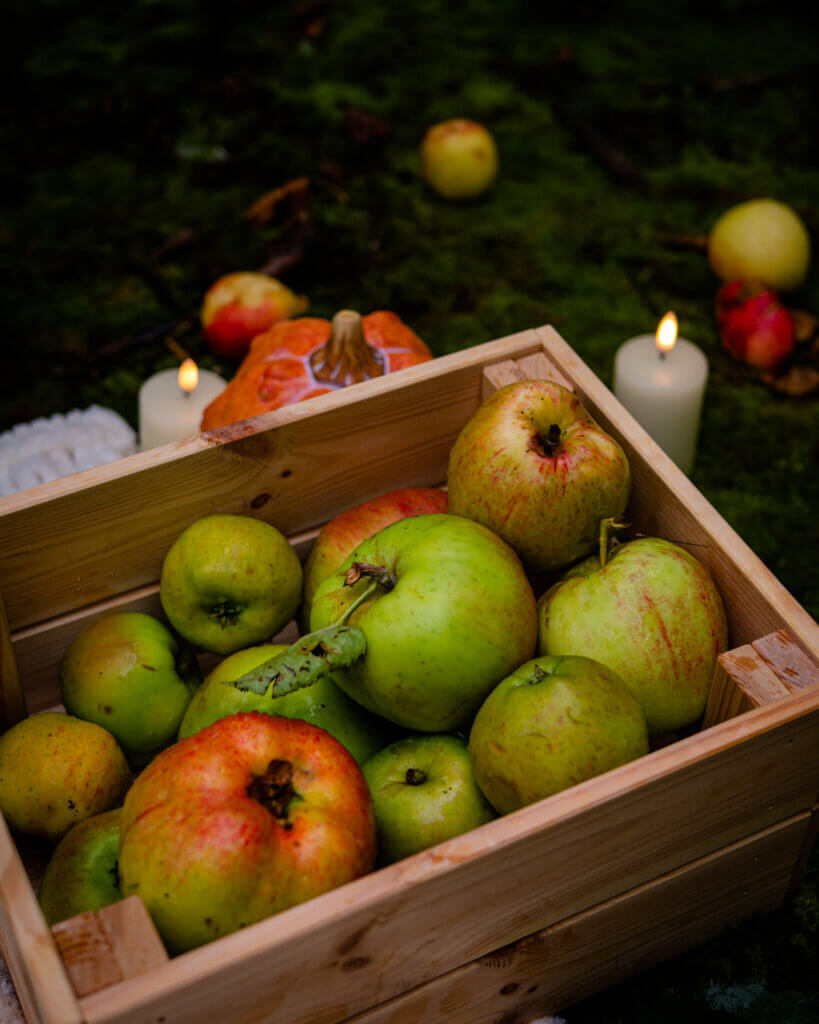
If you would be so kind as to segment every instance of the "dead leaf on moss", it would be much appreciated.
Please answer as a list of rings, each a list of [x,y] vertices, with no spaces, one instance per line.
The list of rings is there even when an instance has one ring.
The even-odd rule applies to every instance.
[[[262,228],[269,222],[284,203],[288,203],[289,209],[294,211],[307,205],[310,181],[308,177],[298,177],[272,190],[261,197],[246,210],[243,216],[256,228]]]
[[[804,343],[808,341],[813,337],[817,330],[818,321],[817,317],[803,310],[790,310],[790,313],[794,329],[794,338],[797,343]]]
[[[788,367],[777,373],[770,372],[763,374],[762,378],[765,384],[774,391],[793,397],[803,397],[819,390],[819,369],[813,366],[796,364]]]

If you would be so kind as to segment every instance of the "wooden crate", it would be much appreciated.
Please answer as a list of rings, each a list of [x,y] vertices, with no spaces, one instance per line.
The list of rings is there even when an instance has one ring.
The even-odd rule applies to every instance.
[[[634,490],[628,514],[642,532],[684,543],[710,569],[726,602],[733,650],[720,659],[704,729],[617,769],[170,961],[157,952],[136,896],[112,916],[86,915],[82,935],[46,928],[18,851],[5,828],[0,829],[0,938],[27,1017],[32,1024],[237,1021],[300,1024],[521,1021],[561,1007],[717,933],[726,923],[781,903],[806,859],[819,819],[819,689],[816,670],[818,627],[553,329],[546,327],[519,334],[0,500],[0,584],[28,713],[59,702],[58,666],[69,641],[92,618],[118,609],[159,613],[157,577],[171,541],[193,520],[218,510],[256,515],[281,528],[304,556],[321,524],[345,508],[393,488],[444,483],[448,453],[457,433],[488,392],[512,379],[546,376],[569,384],[602,425],[620,440],[631,463]],[[0,671],[13,673],[8,651],[0,647]]]

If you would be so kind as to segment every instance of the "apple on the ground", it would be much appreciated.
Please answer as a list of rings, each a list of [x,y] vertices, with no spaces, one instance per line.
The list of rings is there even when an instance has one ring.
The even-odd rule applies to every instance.
[[[447,477],[450,513],[482,522],[511,545],[531,572],[549,572],[566,567],[591,552],[598,542],[600,518],[621,516],[627,504],[631,482],[628,461],[619,444],[597,424],[573,393],[554,381],[526,380],[502,387],[480,406],[461,431],[450,453]]]
[[[265,274],[254,272],[235,272],[223,276],[213,283],[205,294],[200,316],[205,335],[212,350],[223,358],[238,362],[246,353],[252,339],[280,321],[304,313],[308,307],[308,301],[302,296],[298,296],[276,279]]]
[[[779,291],[788,291],[799,287],[806,277],[810,261],[810,237],[802,220],[790,206],[770,198],[758,198],[735,205],[722,214],[713,227],[709,236],[708,255],[712,269],[723,281],[740,280],[761,283]]]
[[[379,858],[383,863],[392,863],[477,827],[493,819],[497,815],[475,783],[466,742],[453,734],[423,734],[400,739],[372,756],[362,767],[373,797],[378,834]]]
[[[341,564],[348,555],[364,540],[384,527],[409,516],[447,511],[447,493],[439,488],[406,488],[392,491],[350,508],[329,521],[320,531],[304,566],[304,582],[300,620],[304,631],[308,630],[313,596],[319,583]]]
[[[466,725],[492,686],[534,653],[536,638],[536,612],[532,589],[518,557],[504,541],[477,522],[447,514],[430,514],[405,519],[388,526],[360,544],[345,562],[319,585],[312,607],[311,628],[315,630],[335,624],[353,603],[363,599],[347,620],[364,632],[367,653],[349,667],[340,669],[334,677],[350,696],[370,710],[406,728],[424,732],[446,732]]]
[[[639,705],[616,673],[588,657],[540,657],[525,663],[491,692],[475,717],[469,740],[469,750],[476,781],[492,805],[501,813],[507,813],[551,795],[648,753],[646,723]]]
[[[421,174],[425,182],[437,193],[447,199],[468,199],[476,197],[487,190],[496,178],[498,167],[497,149],[492,135],[483,125],[467,119],[455,118],[434,125],[427,130],[421,142],[420,151]]]
[[[641,705],[651,734],[676,730],[696,721],[703,713],[719,654],[727,648],[727,626],[724,605],[708,569],[680,546],[659,538],[641,538],[616,545],[602,565],[599,557],[590,557],[574,567],[539,600],[539,654],[583,655],[600,661],[617,673]]]
[[[137,779],[126,798],[122,814],[119,867],[123,896],[140,895],[170,952],[179,953],[229,933],[363,875],[374,867],[376,844],[372,797],[359,767],[349,752],[325,730],[304,721],[245,711],[223,719],[162,752]]]
[[[160,598],[164,612],[174,629],[191,643],[211,652],[225,655],[257,643],[271,640],[296,614],[301,595],[302,569],[297,556],[284,535],[269,523],[248,516],[217,513],[194,521],[174,542],[163,560],[160,582]]]

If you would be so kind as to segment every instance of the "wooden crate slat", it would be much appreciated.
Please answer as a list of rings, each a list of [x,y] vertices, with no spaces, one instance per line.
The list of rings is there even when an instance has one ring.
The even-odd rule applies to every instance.
[[[158,580],[163,556],[180,532],[196,518],[218,511],[259,515],[288,535],[319,525],[349,506],[396,487],[438,484],[445,478],[449,449],[458,431],[479,404],[483,363],[535,352],[540,344],[533,330],[309,400],[181,442],[138,455],[0,500],[0,585],[12,631]]]
[[[18,667],[1,593],[0,596],[0,734],[25,717],[28,712],[21,688]]]
[[[25,869],[5,822],[0,814],[0,947],[14,981],[16,991],[26,1017],[27,1024],[80,1024],[82,1017],[80,1007],[54,940],[43,917]]]
[[[696,735],[457,838],[179,958],[146,976],[90,996],[82,1004],[91,1024],[128,1020],[131,1013],[158,1014],[171,1006],[176,1024],[195,1021],[204,1001],[217,1012],[243,1014],[268,999],[286,1024],[328,1024],[374,1005],[534,931],[550,925],[811,807],[819,780],[819,694],[793,696]],[[512,887],[498,900],[498,877],[526,878],[526,885]],[[275,993],[269,993],[269,963],[276,963]],[[299,984],[309,961],[313,985]],[[232,979],[229,999],[224,990],[224,977]],[[599,850],[607,851],[604,871],[599,862]],[[321,991],[324,1007],[317,1009],[315,993]]]
[[[764,660],[771,670],[790,692],[794,692],[819,685],[819,666],[816,661],[794,645],[793,640],[787,630],[780,630],[752,642],[752,647]],[[819,650],[813,653],[819,658]]]
[[[785,627],[807,654],[819,650],[819,626],[726,522],[701,493],[652,439],[552,327],[536,329],[548,355],[565,375],[576,383],[575,390],[603,428],[617,435],[628,457],[632,472],[633,490],[628,514],[643,532],[680,543],[709,567],[728,608],[731,645],[738,646]],[[700,437],[700,446],[709,443],[707,438]]]
[[[385,1004],[347,1019],[346,1024],[436,1024],[497,1024],[502,1020],[524,1021],[563,1010],[570,1003],[590,995],[717,935],[728,924],[780,905],[788,884],[788,867],[806,832],[808,815],[802,814],[557,924],[455,970]]]

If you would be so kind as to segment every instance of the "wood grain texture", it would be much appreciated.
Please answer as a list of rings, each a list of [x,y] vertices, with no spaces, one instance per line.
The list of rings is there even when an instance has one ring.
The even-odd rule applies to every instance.
[[[176,959],[145,976],[85,998],[82,1006],[91,1024],[166,1016],[179,1024],[200,1020],[203,1010],[247,1020],[278,1020],[293,1024],[329,1024],[359,1012],[533,932],[545,928],[812,807],[819,782],[819,694],[809,692],[748,713],[398,863]],[[498,897],[498,877],[527,880]],[[311,986],[301,984],[307,962],[311,963]],[[270,990],[270,965],[275,964],[276,986]],[[792,862],[782,869],[790,877]]]
[[[793,693],[797,693],[819,685],[819,669],[814,661],[807,656],[784,629],[720,655],[703,721],[704,728]]]
[[[52,933],[77,996],[84,996],[124,979],[107,934],[97,914],[92,912],[86,912],[53,926]]]
[[[543,327],[536,329],[548,356],[575,385],[575,391],[601,426],[616,437],[628,456],[634,485],[627,515],[641,532],[680,543],[708,567],[726,604],[731,646],[739,646],[786,627],[806,654],[819,650],[819,626],[743,541],[696,488],[552,327]]]
[[[97,911],[97,916],[107,938],[123,979],[135,977],[168,962],[169,957],[147,910],[139,896],[132,896]]]
[[[27,1024],[79,1024],[82,1019],[79,1004],[50,931],[43,917],[24,867],[4,820],[0,817],[0,948],[14,980],[15,988],[26,1017]]]
[[[157,581],[163,557],[173,541],[192,521],[216,511],[249,514],[263,518],[288,535],[318,526],[352,505],[395,488],[438,484],[445,478],[449,449],[458,431],[480,403],[482,369],[485,362],[530,354],[540,346],[535,332],[529,331],[312,399],[175,444],[167,445],[0,500],[0,578],[12,632]]]
[[[509,384],[524,381],[528,377],[512,358],[496,363],[492,363],[484,368],[483,373],[481,394],[483,402],[496,391]]]
[[[27,710],[20,683],[18,668],[2,597],[0,593],[0,734],[25,717]]]
[[[802,814],[575,916],[470,963],[385,1004],[348,1019],[344,1024],[496,1024],[500,1021],[523,1024],[537,1016],[555,1013],[594,993],[717,935],[728,923],[736,923],[752,913],[777,907],[785,896],[789,880],[788,867],[801,846],[810,815]]]
[[[561,372],[555,363],[542,351],[529,356],[523,357],[515,361],[519,369],[530,379],[542,379],[555,381],[569,390],[574,391],[574,383]]]

